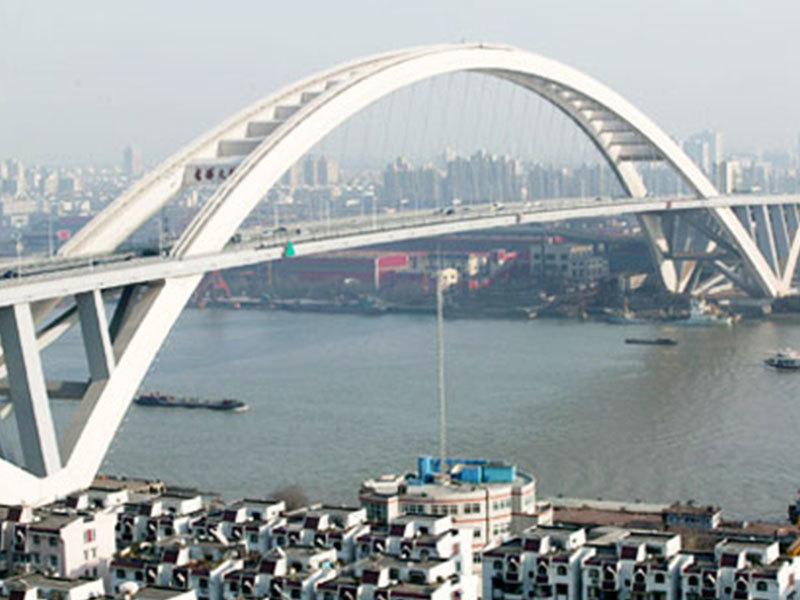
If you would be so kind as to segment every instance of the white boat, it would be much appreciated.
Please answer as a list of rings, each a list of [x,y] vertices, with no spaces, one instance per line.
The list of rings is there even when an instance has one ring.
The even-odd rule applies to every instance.
[[[775,354],[764,360],[765,364],[779,370],[800,370],[800,353],[791,349],[783,349],[777,351]]]
[[[735,320],[733,316],[706,302],[704,299],[693,297],[690,304],[690,310],[688,318],[677,322],[686,325],[715,326],[729,326],[733,324]]]

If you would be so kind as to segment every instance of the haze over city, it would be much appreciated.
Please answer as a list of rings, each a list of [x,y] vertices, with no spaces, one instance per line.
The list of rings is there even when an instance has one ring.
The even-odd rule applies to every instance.
[[[800,5],[790,0],[707,2],[679,0],[664,3],[627,1],[562,3],[519,1],[481,2],[444,1],[391,3],[360,1],[329,3],[185,2],[120,4],[100,2],[7,2],[0,4],[0,76],[4,92],[0,97],[0,157],[15,157],[29,163],[65,164],[117,162],[123,145],[137,143],[150,165],[171,153],[204,130],[282,84],[350,58],[389,49],[427,43],[479,40],[508,43],[579,68],[620,92],[679,139],[704,128],[724,132],[727,151],[750,152],[795,149],[800,122],[796,108],[800,93],[795,64],[798,48],[795,27],[800,18]]]

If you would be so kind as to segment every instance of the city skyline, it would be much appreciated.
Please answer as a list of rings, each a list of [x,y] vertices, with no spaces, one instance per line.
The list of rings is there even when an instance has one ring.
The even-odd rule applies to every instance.
[[[799,126],[791,106],[800,93],[791,77],[792,36],[788,29],[800,9],[791,3],[774,1],[766,5],[730,4],[725,11],[684,2],[646,9],[624,1],[600,8],[586,4],[579,10],[506,2],[500,5],[442,3],[421,13],[414,3],[385,12],[356,1],[335,8],[321,6],[309,17],[292,8],[234,6],[230,23],[220,21],[216,12],[175,4],[142,13],[98,4],[65,7],[55,4],[35,12],[21,4],[0,7],[0,55],[6,57],[0,65],[6,87],[15,91],[0,98],[0,156],[41,163],[106,162],[126,145],[134,142],[151,162],[164,158],[208,126],[286,82],[350,56],[427,42],[478,39],[506,42],[580,68],[622,93],[678,139],[707,128],[725,132],[730,150],[770,151],[795,147]],[[275,19],[298,27],[270,28],[268,37],[262,34]],[[319,38],[328,45],[323,53],[306,41]],[[54,60],[51,47],[60,48]]]

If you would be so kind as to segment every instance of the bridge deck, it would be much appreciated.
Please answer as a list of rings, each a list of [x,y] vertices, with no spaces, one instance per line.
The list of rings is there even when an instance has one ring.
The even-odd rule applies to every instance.
[[[681,211],[705,208],[775,204],[800,204],[800,195],[759,196],[742,195],[720,197],[704,200],[685,198],[648,198],[643,200],[600,198],[561,199],[504,205],[501,210],[485,205],[462,208],[450,215],[433,213],[429,209],[382,216],[291,224],[291,229],[300,228],[301,233],[266,237],[228,246],[224,252],[186,258],[160,257],[133,258],[129,255],[61,259],[57,258],[26,265],[32,273],[0,282],[0,307],[69,295],[92,290],[118,288],[130,284],[193,275],[213,270],[232,268],[281,259],[287,241],[291,239],[296,256],[300,256],[419,238],[430,237],[482,229],[583,218],[666,211]]]

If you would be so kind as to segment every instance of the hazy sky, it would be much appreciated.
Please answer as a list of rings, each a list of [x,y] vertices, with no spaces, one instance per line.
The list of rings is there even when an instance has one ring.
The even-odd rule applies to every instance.
[[[581,0],[458,0],[231,1],[60,1],[0,0],[0,158],[17,157],[28,163],[118,162],[124,145],[134,141],[149,161],[161,158],[231,114],[282,84],[344,60],[395,47],[463,39],[506,42],[578,67],[616,89],[676,137],[708,126],[725,132],[726,149],[796,148],[800,122],[800,0]]]

